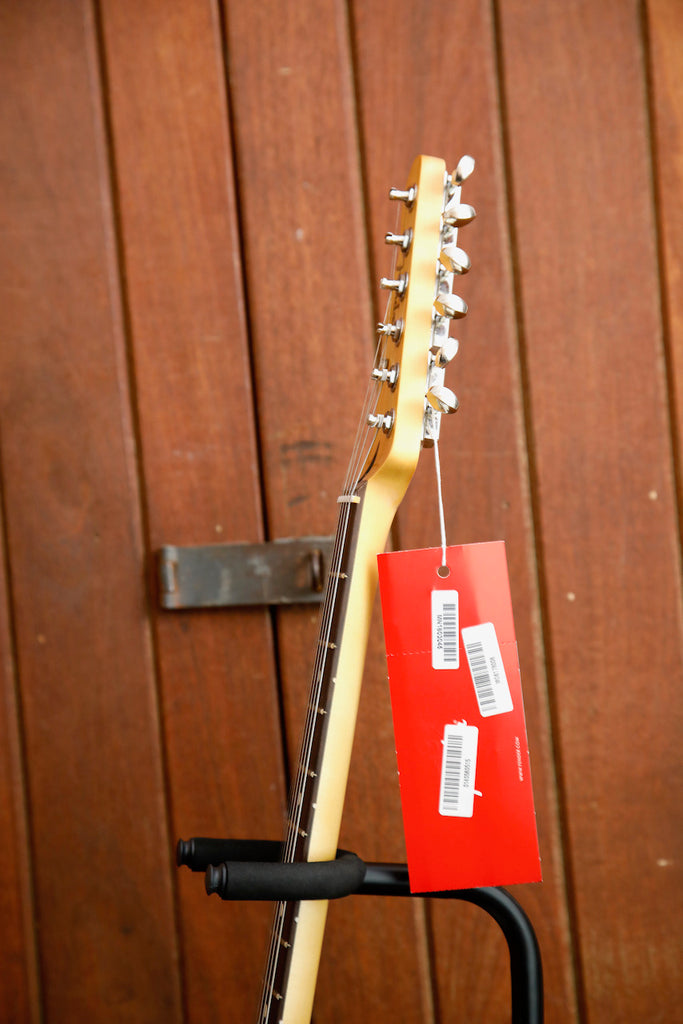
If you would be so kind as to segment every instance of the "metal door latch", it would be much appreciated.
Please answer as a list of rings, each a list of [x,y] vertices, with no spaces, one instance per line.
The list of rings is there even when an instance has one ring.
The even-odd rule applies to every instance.
[[[320,602],[335,538],[313,536],[255,544],[222,544],[180,547],[166,544],[158,551],[158,573],[160,604],[165,609],[181,609]]]

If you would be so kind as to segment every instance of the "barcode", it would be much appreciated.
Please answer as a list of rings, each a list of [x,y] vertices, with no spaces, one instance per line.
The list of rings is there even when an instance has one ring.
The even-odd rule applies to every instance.
[[[455,603],[443,604],[442,611],[443,651],[443,660],[446,662],[458,662],[458,623],[457,606]]]
[[[454,590],[436,590],[431,592],[431,608],[432,668],[438,670],[459,668],[459,620],[458,593]]]
[[[461,786],[462,769],[463,737],[459,735],[446,736],[444,745],[445,747],[443,759],[441,804],[444,809],[441,813],[458,810]]]
[[[472,817],[473,812],[478,734],[477,727],[460,723],[446,725],[444,730],[439,801],[439,814],[448,816]]]
[[[480,713],[484,718],[513,711],[513,704],[500,649],[493,624],[487,623],[461,629],[462,637]]]
[[[493,682],[484,651],[482,642],[475,642],[465,646],[471,673],[480,709],[483,713],[496,706],[496,700]]]

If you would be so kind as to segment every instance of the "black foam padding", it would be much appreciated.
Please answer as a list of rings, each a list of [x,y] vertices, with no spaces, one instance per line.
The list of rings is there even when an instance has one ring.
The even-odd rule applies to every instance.
[[[356,892],[362,884],[365,873],[365,863],[354,854],[340,851],[335,861],[303,862],[286,863],[280,862],[253,862],[235,861],[208,867],[206,873],[206,889],[209,894],[215,893],[225,900],[252,900],[291,901],[325,899],[336,899]]]

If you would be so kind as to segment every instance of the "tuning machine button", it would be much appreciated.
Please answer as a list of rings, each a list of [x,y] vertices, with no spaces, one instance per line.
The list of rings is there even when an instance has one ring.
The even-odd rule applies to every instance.
[[[435,364],[440,368],[444,368],[455,356],[459,349],[459,342],[457,338],[447,337],[442,343],[438,343],[433,345],[430,350],[435,359]]]
[[[471,222],[476,216],[476,212],[473,206],[458,202],[454,199],[449,201],[444,209],[443,216],[444,223],[449,226],[459,228]]]
[[[463,299],[458,296],[448,292],[440,292],[434,301],[434,308],[439,315],[455,319],[459,319],[463,317],[467,314],[468,308]]]
[[[384,289],[395,291],[399,296],[403,296],[407,287],[408,279],[407,275],[402,275],[397,279],[381,278],[380,283],[380,287]]]
[[[399,245],[403,252],[407,252],[410,246],[412,239],[412,229],[409,228],[405,234],[396,234],[392,232],[388,232],[385,236],[385,242],[388,244],[392,244]]]
[[[447,414],[457,411],[459,404],[458,400],[454,393],[444,385],[437,384],[430,388],[426,394],[426,398],[429,404],[438,412]]]
[[[474,158],[468,155],[463,155],[453,172],[452,179],[455,184],[459,186],[471,175],[475,167],[475,162]]]
[[[449,244],[444,246],[439,256],[439,260],[442,265],[448,272],[462,274],[467,273],[471,267],[471,262],[467,253],[456,245]]]

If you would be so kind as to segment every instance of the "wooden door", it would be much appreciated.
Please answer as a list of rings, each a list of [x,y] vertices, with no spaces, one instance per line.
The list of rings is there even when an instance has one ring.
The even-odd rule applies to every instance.
[[[296,3],[25,0],[0,6],[3,231],[0,372],[2,702],[0,708],[1,1020],[21,1022],[216,1022],[254,1019],[271,908],[206,899],[200,879],[174,867],[175,840],[192,834],[278,837],[313,657],[316,613],[312,607],[161,611],[152,567],[159,547],[330,534],[374,345],[379,276],[389,269],[383,234],[394,225],[387,187],[401,185],[415,153],[478,159],[467,193],[479,213],[465,240],[474,265],[461,290],[471,309],[449,377],[462,409],[444,425],[441,447],[448,541],[506,540],[527,713],[545,882],[514,889],[535,925],[543,954],[548,1022],[673,1021],[679,1011],[681,622],[680,524],[683,387],[682,223],[683,15],[675,0],[548,3],[301,0]],[[509,1020],[508,954],[496,926],[475,907],[354,896],[331,907],[315,1010],[316,1024],[357,1020],[430,1024]],[[368,859],[401,860],[404,854],[381,624],[373,624],[341,844]],[[433,460],[425,453],[391,536],[394,546],[421,547],[439,543]]]

